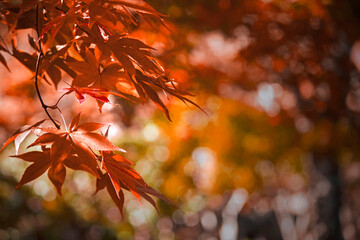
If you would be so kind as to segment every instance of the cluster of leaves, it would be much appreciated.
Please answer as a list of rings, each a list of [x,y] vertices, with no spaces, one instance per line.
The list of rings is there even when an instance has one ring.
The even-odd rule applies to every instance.
[[[0,1],[3,6],[1,12],[3,16],[2,20],[8,27],[10,31],[32,28],[38,32],[39,36],[38,42],[29,35],[29,43],[36,51],[32,54],[17,49],[16,39],[12,38],[12,51],[0,45],[0,51],[5,51],[15,57],[31,71],[36,71],[36,64],[39,53],[42,55],[37,73],[40,77],[56,88],[61,81],[61,69],[73,79],[70,88],[67,88],[68,93],[75,91],[80,102],[86,94],[98,100],[100,110],[104,102],[110,102],[107,98],[110,94],[136,102],[145,102],[148,98],[155,103],[166,115],[170,119],[168,111],[157,92],[161,90],[168,94],[179,98],[184,101],[194,103],[185,96],[190,94],[176,88],[176,84],[167,78],[164,70],[151,55],[152,48],[139,40],[128,37],[132,26],[137,24],[137,18],[141,17],[148,22],[163,22],[162,15],[142,0],[97,1],[93,0],[83,1],[47,1],[23,0],[21,7],[15,8],[5,1]],[[0,61],[6,66],[6,62],[0,54]]]
[[[123,151],[108,141],[106,137],[94,132],[105,125],[97,123],[86,123],[79,125],[79,115],[73,119],[68,128],[64,132],[47,111],[48,108],[61,110],[56,106],[63,97],[73,92],[81,104],[85,100],[86,95],[96,99],[100,112],[104,103],[110,103],[108,96],[113,95],[135,102],[144,103],[149,99],[170,119],[169,111],[159,96],[159,91],[195,105],[188,97],[189,93],[178,89],[173,81],[167,78],[164,70],[151,55],[152,48],[139,40],[128,36],[139,20],[148,22],[149,24],[160,23],[164,25],[162,15],[142,0],[23,0],[20,6],[15,6],[6,0],[0,0],[1,22],[7,26],[10,34],[22,29],[34,29],[37,33],[37,39],[29,35],[27,40],[34,51],[30,53],[18,49],[15,34],[11,38],[11,51],[1,37],[0,50],[13,56],[34,73],[36,90],[43,108],[57,128],[40,127],[43,121],[16,133],[4,144],[3,148],[26,132],[37,129],[43,133],[28,147],[41,146],[41,150],[14,156],[32,163],[26,170],[18,186],[33,180],[48,170],[48,176],[60,195],[66,172],[66,167],[76,170],[83,170],[97,177],[97,191],[106,187],[117,206],[122,210],[124,201],[123,189],[131,191],[139,200],[141,196],[155,206],[154,200],[148,195],[153,195],[166,200],[162,195],[147,185],[136,171],[131,168],[132,163],[113,151]],[[69,76],[72,80],[65,92],[54,106],[47,106],[42,99],[38,86],[38,79],[56,88],[60,85],[65,74]],[[0,62],[8,69],[5,59],[0,53]]]
[[[139,174],[129,166],[134,164],[119,154],[114,154],[114,151],[125,151],[114,145],[104,136],[95,132],[106,125],[93,122],[84,123],[79,125],[80,113],[71,122],[68,128],[64,131],[51,127],[40,127],[44,121],[41,121],[15,134],[4,144],[3,149],[20,135],[32,130],[37,129],[44,133],[31,144],[27,147],[41,146],[41,151],[35,151],[13,156],[32,163],[25,171],[17,187],[21,186],[39,177],[48,170],[48,177],[54,185],[59,195],[61,195],[61,189],[65,179],[66,173],[66,167],[75,170],[80,170],[85,171],[97,177],[97,181],[96,192],[106,187],[109,194],[122,213],[124,202],[123,188],[133,193],[140,202],[140,195],[156,208],[155,202],[148,194],[156,196],[171,203],[168,199],[146,184]],[[96,150],[100,154],[95,154]]]

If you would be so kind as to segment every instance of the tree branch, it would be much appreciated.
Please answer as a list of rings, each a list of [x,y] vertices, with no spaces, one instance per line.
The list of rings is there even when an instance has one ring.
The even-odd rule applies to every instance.
[[[43,55],[42,46],[40,38],[39,23],[39,13],[40,9],[39,10],[39,5],[36,6],[36,29],[38,37],[39,52],[36,63],[35,72],[34,82],[35,84],[37,94],[39,98],[41,104],[45,112],[50,119],[58,130],[60,127],[51,116],[48,111],[49,106],[45,104],[42,98],[38,85],[38,78],[39,70],[41,59]]]

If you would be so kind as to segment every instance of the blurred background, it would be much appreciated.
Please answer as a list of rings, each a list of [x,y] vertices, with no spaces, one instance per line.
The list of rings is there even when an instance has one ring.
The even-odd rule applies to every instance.
[[[81,110],[84,120],[105,121],[111,123],[109,137],[119,146],[127,150],[125,157],[136,163],[135,168],[149,184],[177,204],[180,208],[175,208],[162,201],[158,201],[159,213],[150,205],[144,201],[141,206],[131,194],[126,194],[125,220],[104,190],[95,195],[95,179],[83,172],[69,173],[63,188],[63,197],[58,197],[46,175],[18,189],[14,189],[28,163],[7,156],[15,154],[13,145],[1,152],[0,167],[0,240],[13,239],[142,239],[207,239],[211,240],[252,239],[282,239],[291,240],[340,239],[353,240],[360,239],[360,131],[360,2],[356,0],[205,0],[149,0],[150,5],[165,15],[167,28],[140,23],[131,36],[139,38],[154,48],[153,54],[158,57],[168,74],[194,95],[193,99],[207,114],[174,98],[167,102],[173,122],[169,122],[153,104],[135,105],[124,100],[111,99],[119,105],[104,105],[103,114],[98,113],[94,103],[90,98],[80,106],[72,95],[66,98],[60,104],[68,121]],[[44,118],[31,78],[32,73],[5,53],[11,73],[1,64],[0,101],[0,141],[4,141],[21,126]],[[44,82],[41,89],[47,102],[54,102],[58,93]],[[23,152],[34,136],[29,135],[19,149]],[[36,37],[34,32],[18,31],[19,40],[30,34]],[[29,51],[30,47],[20,41],[18,48]],[[1,24],[1,36],[8,30]]]

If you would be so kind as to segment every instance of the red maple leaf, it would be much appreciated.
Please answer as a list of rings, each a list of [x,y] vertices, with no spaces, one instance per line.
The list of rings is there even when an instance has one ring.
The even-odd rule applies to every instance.
[[[106,172],[100,174],[100,178],[97,179],[97,187],[96,192],[106,187],[111,197],[119,209],[122,215],[122,210],[124,202],[124,198],[123,189],[130,191],[140,202],[140,197],[142,197],[151,204],[157,209],[155,201],[148,195],[153,195],[166,201],[173,205],[173,203],[160,193],[155,190],[145,183],[145,182],[139,174],[132,167],[134,164],[122,156],[108,151],[101,151],[102,161],[102,168]]]
[[[48,170],[48,176],[51,181],[54,185],[60,196],[61,194],[61,188],[64,182],[66,174],[65,166],[74,170],[82,170],[94,174],[92,170],[84,159],[74,155],[69,156],[62,161],[59,162],[52,158],[51,153],[51,149],[42,147],[42,151],[35,151],[26,153],[19,155],[12,156],[32,163],[25,171],[20,181],[16,187],[19,187],[39,177]]]

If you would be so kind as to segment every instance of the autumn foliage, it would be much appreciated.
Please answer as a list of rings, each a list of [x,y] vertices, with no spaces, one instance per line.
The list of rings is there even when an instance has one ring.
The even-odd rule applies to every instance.
[[[105,188],[121,212],[124,204],[124,189],[134,194],[137,199],[143,198],[156,207],[155,202],[149,195],[158,197],[170,202],[162,195],[146,184],[139,174],[130,167],[134,164],[118,153],[124,150],[112,144],[99,130],[107,125],[91,122],[79,124],[80,114],[74,117],[67,127],[65,122],[61,129],[59,121],[53,118],[48,110],[57,110],[61,113],[58,104],[63,98],[73,92],[81,104],[87,96],[96,99],[99,111],[101,111],[103,105],[111,101],[107,98],[111,95],[137,103],[144,103],[149,99],[170,119],[169,111],[159,96],[159,91],[196,105],[186,97],[190,94],[177,88],[177,83],[167,77],[164,70],[151,54],[152,48],[138,39],[127,37],[140,18],[150,24],[164,24],[163,16],[142,0],[70,0],[23,0],[21,6],[15,6],[8,1],[0,0],[2,20],[12,35],[11,41],[12,49],[0,43],[0,51],[10,54],[34,73],[34,83],[41,105],[55,127],[44,126],[46,120],[42,120],[31,126],[18,131],[6,141],[1,150],[21,135],[34,130],[38,133],[38,138],[27,147],[41,146],[41,151],[33,151],[13,156],[32,163],[25,171],[19,183],[18,187],[37,178],[46,172],[60,195],[66,175],[66,168],[85,171],[97,178],[96,191]],[[38,81],[44,81],[56,89],[63,80],[66,74],[71,80],[68,87],[60,90],[64,92],[55,105],[50,106],[45,104],[38,86]],[[21,29],[34,29],[38,36],[37,40],[28,35],[28,42],[34,51],[30,53],[18,49],[15,32]],[[10,70],[4,57],[0,54],[0,62]]]

